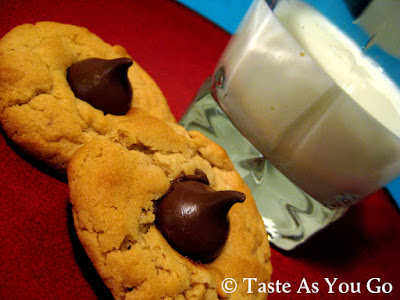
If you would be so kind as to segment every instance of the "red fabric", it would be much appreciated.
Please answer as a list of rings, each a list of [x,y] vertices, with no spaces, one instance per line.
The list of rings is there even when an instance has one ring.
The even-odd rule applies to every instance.
[[[18,154],[4,138],[0,137],[0,299],[90,299],[103,298],[108,295],[86,257],[74,233],[68,209],[68,186],[62,179],[54,176],[41,166],[33,166],[29,160]],[[201,84],[212,72],[215,64],[229,39],[229,35],[203,18],[173,1],[163,0],[128,0],[110,1],[98,0],[70,1],[29,0],[21,1],[11,0],[2,2],[0,13],[0,36],[22,23],[50,20],[85,26],[111,44],[123,44],[128,51],[155,79],[165,94],[175,115],[179,119],[187,108]],[[292,253],[285,253],[272,249],[274,293],[270,294],[269,299],[400,299],[399,257],[400,243],[400,215],[385,190],[381,190],[352,208],[343,218]],[[390,294],[371,294],[366,288],[366,282],[372,278],[380,278],[380,283],[389,282],[394,288]],[[338,288],[340,282],[352,283],[356,287],[360,283],[361,294],[341,293]],[[277,282],[290,284],[290,293],[276,291]],[[329,293],[325,277],[332,281],[338,277],[333,293]],[[305,288],[296,293],[304,280],[308,283],[311,294]],[[319,290],[312,293],[312,283],[316,283]],[[376,280],[372,286],[376,288]]]

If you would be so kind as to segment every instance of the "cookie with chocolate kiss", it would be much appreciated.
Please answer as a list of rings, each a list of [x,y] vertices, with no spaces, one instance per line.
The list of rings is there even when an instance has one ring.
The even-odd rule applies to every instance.
[[[223,149],[197,131],[188,132],[178,125],[143,115],[115,125],[110,134],[110,139],[93,141],[81,147],[74,155],[68,168],[68,177],[73,218],[78,237],[99,274],[116,299],[242,299],[263,299],[268,296],[253,288],[254,294],[247,294],[248,285],[242,278],[257,278],[257,282],[269,283],[271,273],[270,251],[267,234],[251,193],[233,166]],[[238,284],[237,290],[231,294],[226,294],[221,287],[222,280],[229,277],[235,279]],[[172,229],[172,237],[168,233]]]
[[[0,121],[4,131],[13,142],[26,153],[64,173],[72,154],[81,146],[90,140],[107,138],[112,126],[117,123],[131,117],[131,112],[137,110],[169,122],[176,122],[174,117],[162,92],[150,76],[131,58],[122,46],[108,44],[85,28],[56,22],[39,22],[35,24],[24,24],[16,27],[4,36],[0,41]]]

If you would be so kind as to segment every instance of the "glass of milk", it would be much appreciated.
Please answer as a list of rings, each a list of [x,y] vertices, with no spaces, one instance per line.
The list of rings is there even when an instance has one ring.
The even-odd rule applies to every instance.
[[[252,191],[272,243],[281,249],[291,250],[344,214],[348,207],[364,198],[400,175],[400,90],[398,85],[400,76],[400,2],[392,0],[355,1],[347,0],[312,1],[286,0],[274,1],[255,0],[221,57],[214,74],[204,85],[180,123],[190,130],[199,130],[224,147],[239,172]]]

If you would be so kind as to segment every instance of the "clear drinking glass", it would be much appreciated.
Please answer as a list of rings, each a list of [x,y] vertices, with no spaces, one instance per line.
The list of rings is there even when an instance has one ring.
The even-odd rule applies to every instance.
[[[212,76],[206,81],[180,123],[190,130],[199,130],[226,149],[236,168],[252,191],[272,243],[279,248],[286,250],[293,249],[315,233],[342,216],[348,208],[400,175],[400,91],[398,86],[400,75],[400,2],[391,0],[354,1],[348,0],[309,1],[291,0],[269,1],[255,0],[221,57]]]

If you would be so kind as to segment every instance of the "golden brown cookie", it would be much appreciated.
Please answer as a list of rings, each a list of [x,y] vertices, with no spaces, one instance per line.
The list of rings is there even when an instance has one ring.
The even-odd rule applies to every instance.
[[[95,57],[109,60],[129,56],[122,46],[111,46],[84,28],[71,25],[49,22],[40,22],[35,24],[24,24],[13,29],[0,40],[0,120],[7,135],[26,152],[60,170],[65,170],[71,156],[81,145],[93,139],[107,135],[112,125],[127,118],[129,114],[120,116],[104,113],[76,97],[67,80],[68,69],[76,62]],[[176,122],[160,89],[147,73],[134,61],[132,66],[128,70],[128,77],[133,91],[132,106],[158,118],[168,121]]]
[[[74,222],[78,236],[88,255],[100,275],[116,299],[266,299],[267,293],[259,293],[256,287],[251,288],[254,293],[248,293],[248,281],[244,278],[257,278],[257,283],[269,283],[271,274],[270,251],[266,232],[260,215],[249,190],[233,167],[231,162],[223,149],[198,132],[188,132],[178,125],[164,122],[149,116],[137,116],[133,119],[116,124],[109,134],[110,140],[97,140],[86,144],[75,153],[68,167],[68,177]],[[164,195],[168,193],[172,182],[183,172],[188,175],[194,175],[200,168],[208,178],[210,187],[216,191],[233,190],[245,193],[247,199],[242,203],[236,203],[229,211],[229,234],[220,254],[210,262],[203,263],[194,261],[178,253],[167,241],[158,228],[155,209]],[[238,285],[234,293],[225,293],[221,284],[225,278],[235,279]],[[228,283],[227,288],[233,287]]]

